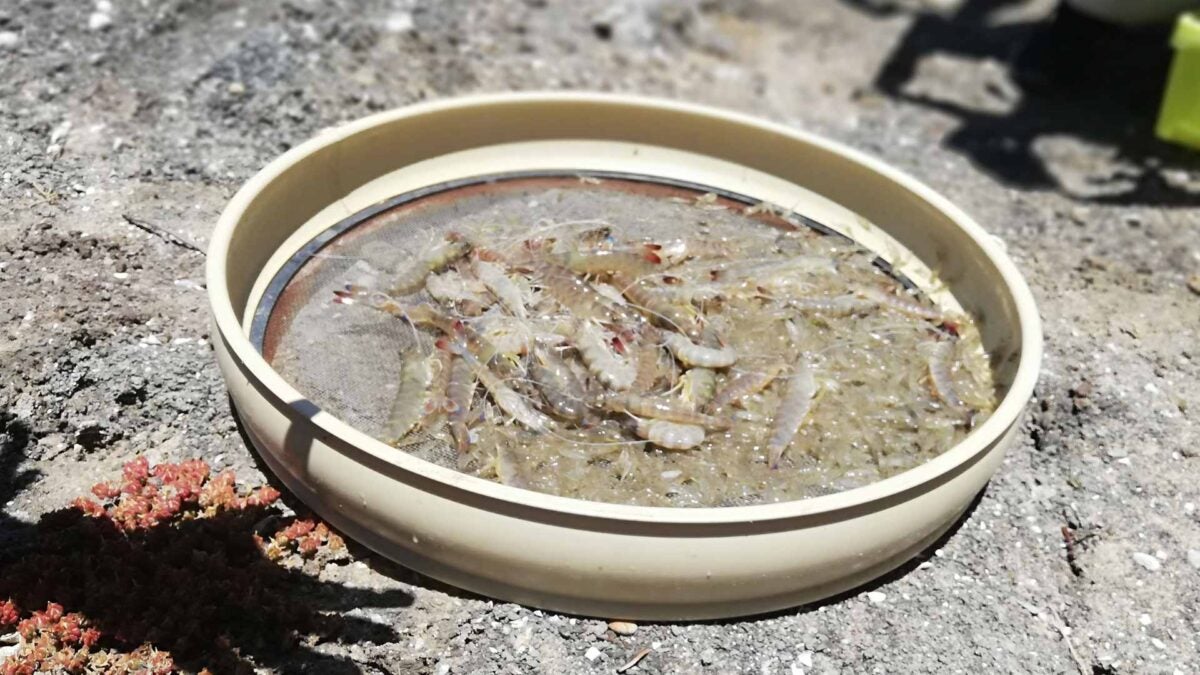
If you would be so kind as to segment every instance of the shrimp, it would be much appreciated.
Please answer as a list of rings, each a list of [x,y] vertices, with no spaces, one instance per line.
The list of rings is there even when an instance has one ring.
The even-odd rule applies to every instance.
[[[480,281],[464,277],[457,271],[452,269],[440,274],[430,274],[425,283],[426,289],[433,298],[445,304],[451,304],[461,302],[471,302],[483,306],[491,303],[485,296],[487,289]]]
[[[517,487],[526,487],[527,483],[520,470],[519,463],[511,451],[501,446],[497,451],[494,461],[494,469],[497,477],[502,484]]]
[[[716,388],[716,373],[708,368],[696,367],[688,370],[680,378],[679,383],[682,399],[694,409],[699,409],[713,398]]]
[[[773,362],[752,371],[742,371],[728,380],[725,385],[715,396],[710,405],[710,409],[719,409],[730,404],[736,404],[746,397],[765,389],[779,374],[783,368],[783,364],[779,362]]]
[[[489,313],[478,319],[480,323],[479,330],[480,337],[494,348],[497,354],[510,356],[527,354],[534,341],[533,330],[526,322],[518,318],[501,314]]]
[[[530,376],[543,395],[550,409],[551,413],[565,420],[579,422],[587,411],[584,401],[584,389],[582,384],[568,365],[551,350],[539,347],[533,350],[530,366]]]
[[[701,328],[699,316],[694,307],[673,302],[664,294],[658,293],[653,287],[627,275],[615,274],[613,279],[629,301],[651,315],[652,320],[694,338],[699,336]]]
[[[959,409],[965,407],[963,402],[955,390],[951,373],[951,362],[954,351],[954,343],[949,341],[939,341],[935,345],[928,361],[928,367],[931,387],[935,395],[950,408]]]
[[[559,265],[551,263],[542,263],[536,271],[539,280],[551,296],[576,316],[585,319],[605,321],[614,321],[626,325],[636,325],[641,323],[641,316],[627,307],[612,304],[589,284],[569,270]]]
[[[637,420],[636,431],[638,436],[649,441],[655,445],[668,450],[689,450],[702,444],[705,439],[705,429],[699,426],[672,422],[660,419]]]
[[[693,258],[728,258],[734,251],[734,247],[731,241],[724,239],[713,241],[705,239],[690,240],[679,238],[660,243],[645,244],[647,248],[657,253],[665,265],[672,266]]]
[[[394,444],[405,437],[419,422],[432,395],[431,385],[434,379],[435,369],[439,362],[434,355],[409,354],[405,359],[401,371],[399,387],[391,406],[385,428],[384,437],[388,442]]]
[[[392,281],[387,294],[394,296],[410,295],[423,287],[429,275],[442,269],[469,252],[471,246],[459,234],[449,233],[445,240],[425,251],[417,260],[406,266]]]
[[[497,406],[521,425],[535,432],[544,432],[554,427],[553,420],[530,407],[521,395],[512,389],[486,366],[471,354],[464,343],[443,341],[450,350],[466,362],[474,375],[488,392]]]
[[[644,417],[702,427],[706,429],[721,431],[731,428],[731,422],[725,418],[697,412],[686,406],[682,406],[664,399],[648,397],[630,393],[609,393],[603,400],[604,407],[613,412],[626,413],[639,417]]]
[[[382,300],[372,301],[372,307],[403,319],[416,326],[427,326],[435,328],[451,338],[465,338],[472,353],[485,363],[490,361],[500,350],[469,325],[448,315],[438,308],[428,303],[422,303],[407,307],[384,295]]]
[[[897,295],[876,287],[860,289],[856,292],[859,297],[872,301],[876,304],[909,316],[939,322],[944,320],[943,314],[936,309],[924,305],[907,295]]]
[[[760,295],[755,288],[752,292],[740,293],[736,291],[741,289],[731,289],[715,283],[702,283],[685,282],[670,286],[658,287],[657,292],[673,303],[684,304],[708,302],[727,297],[740,297]],[[664,276],[664,280],[672,280],[677,278]]]
[[[755,265],[752,270],[753,276],[758,277],[758,285],[771,290],[785,290],[805,286],[811,276],[823,274],[832,275],[838,273],[835,261],[829,257],[816,255],[801,255],[790,257],[781,261]]]
[[[647,247],[641,251],[633,250],[614,250],[606,249],[586,251],[572,250],[562,256],[562,265],[575,272],[585,274],[618,273],[638,277],[653,273],[658,268],[662,260],[654,251]]]
[[[631,387],[634,391],[645,392],[653,389],[661,374],[660,361],[660,348],[653,344],[644,344],[638,348],[636,361],[637,375]]]
[[[776,413],[771,436],[768,445],[771,468],[776,468],[780,460],[811,411],[813,398],[818,393],[818,387],[811,368],[806,363],[800,363],[788,380],[784,394]]]
[[[448,388],[451,365],[453,355],[446,351],[435,349],[433,353],[436,359],[433,365],[433,377],[429,388],[431,396],[425,401],[424,411],[420,420],[417,424],[417,429],[429,429],[437,426],[439,421],[449,411],[448,394]]]
[[[878,304],[855,295],[842,295],[840,296],[819,296],[796,298],[790,298],[785,303],[790,307],[805,312],[821,313],[836,316],[845,316],[870,310]]]
[[[503,267],[498,264],[477,258],[473,261],[472,268],[476,276],[510,313],[521,319],[527,318],[527,313],[522,292],[519,286],[509,278]]]
[[[470,445],[470,434],[467,425],[476,384],[471,368],[467,362],[459,356],[452,354],[447,385],[446,408],[448,413],[450,430],[459,454],[466,453]]]
[[[638,377],[636,365],[614,353],[609,346],[609,341],[600,328],[591,321],[577,321],[574,328],[574,343],[589,372],[602,382],[606,386],[614,390],[625,390],[630,388]]]
[[[707,368],[723,368],[731,365],[737,361],[737,351],[730,347],[716,348],[698,345],[681,335],[668,333],[665,337],[665,344],[675,357],[685,366]]]

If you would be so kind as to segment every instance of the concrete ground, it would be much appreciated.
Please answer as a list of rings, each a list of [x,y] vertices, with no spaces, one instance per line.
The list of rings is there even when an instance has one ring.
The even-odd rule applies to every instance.
[[[819,606],[741,621],[640,626],[633,636],[615,636],[600,621],[554,615],[456,592],[358,550],[353,562],[312,571],[331,584],[408,593],[412,603],[352,610],[352,616],[389,627],[388,641],[350,635],[274,658],[245,647],[246,662],[279,672],[613,672],[643,646],[653,649],[631,673],[979,672],[1196,673],[1200,668],[1200,492],[1196,401],[1200,387],[1200,160],[1154,141],[1149,130],[1162,72],[1114,72],[1085,60],[1070,85],[1038,88],[1009,65],[1047,9],[1043,3],[705,1],[521,2],[122,0],[95,3],[12,0],[0,6],[0,519],[14,530],[67,503],[139,453],[160,461],[199,455],[251,482],[262,478],[233,423],[209,345],[202,253],[219,211],[243,181],[276,155],[322,129],[385,108],[468,92],[581,88],[652,94],[725,106],[816,132],[882,157],[941,191],[1002,239],[1033,287],[1046,323],[1046,363],[1023,438],[960,527],[924,560],[872,587]],[[127,216],[173,233],[157,237],[129,224]]]

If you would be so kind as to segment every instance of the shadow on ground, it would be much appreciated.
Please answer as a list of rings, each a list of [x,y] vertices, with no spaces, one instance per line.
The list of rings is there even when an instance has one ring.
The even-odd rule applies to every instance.
[[[970,159],[975,165],[1007,185],[1019,188],[1056,190],[1081,201],[1150,206],[1200,206],[1200,186],[1175,176],[1180,170],[1200,171],[1200,154],[1156,140],[1153,131],[1170,63],[1169,25],[1133,31],[1095,21],[1064,6],[1050,20],[1003,18],[1003,12],[1017,10],[1018,0],[966,0],[949,13],[918,12],[874,79],[875,90],[890,98],[934,109],[954,117],[959,125],[944,139],[943,146]],[[915,85],[928,61],[935,58],[997,63],[1017,90],[1005,91],[994,82],[972,82],[969,75],[936,83],[932,91]],[[868,0],[842,0],[847,4],[876,17],[899,13],[892,3]],[[974,87],[991,90],[997,105],[979,105],[961,101],[961,90]],[[1045,148],[1048,140],[1068,138],[1066,151]]]
[[[84,615],[103,636],[98,646],[126,651],[144,643],[171,653],[177,665],[195,671],[207,666],[215,672],[252,672],[254,666],[266,666],[283,672],[358,673],[359,669],[352,661],[323,654],[311,648],[320,640],[347,643],[388,643],[398,638],[386,625],[343,615],[346,611],[367,607],[403,607],[413,603],[408,592],[359,590],[319,580],[266,558],[254,535],[279,519],[279,510],[268,506],[251,506],[201,518],[174,518],[144,529],[122,530],[109,519],[89,516],[76,507],[45,514],[35,525],[26,524],[0,513],[0,602],[9,597],[27,611],[38,610],[53,602]],[[29,430],[12,416],[0,411],[0,505],[5,503],[38,478],[35,472],[19,471]]]

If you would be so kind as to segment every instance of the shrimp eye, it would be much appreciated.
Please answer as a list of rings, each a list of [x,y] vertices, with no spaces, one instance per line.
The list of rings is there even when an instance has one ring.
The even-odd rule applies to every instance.
[[[435,346],[439,349],[445,351],[449,351],[449,342],[446,337],[439,337],[435,342]]]
[[[616,353],[621,354],[626,354],[626,349],[624,341],[619,337],[613,337],[611,342],[613,348]]]

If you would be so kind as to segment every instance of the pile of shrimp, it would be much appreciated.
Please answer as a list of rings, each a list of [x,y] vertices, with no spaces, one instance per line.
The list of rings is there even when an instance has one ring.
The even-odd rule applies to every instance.
[[[913,467],[954,445],[995,407],[990,368],[971,317],[947,314],[879,268],[872,254],[851,241],[803,228],[784,230],[769,226],[725,231],[702,223],[690,237],[658,240],[595,221],[549,227],[498,226],[465,235],[452,233],[417,252],[377,284],[347,283],[333,300],[391,314],[415,336],[398,377],[398,390],[387,417],[384,440],[402,450],[417,434],[441,436],[457,450],[459,470],[527,489],[596,501],[667,506],[721,506],[793,500],[862,485]]]

